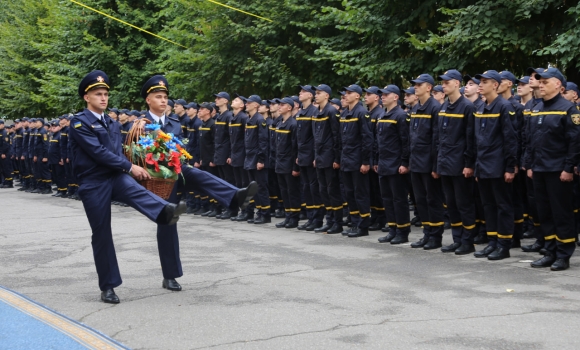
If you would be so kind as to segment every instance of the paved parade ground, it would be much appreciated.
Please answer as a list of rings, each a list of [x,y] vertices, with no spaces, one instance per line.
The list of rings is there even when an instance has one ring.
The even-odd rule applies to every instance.
[[[113,233],[124,284],[115,290],[122,302],[117,305],[101,303],[90,243],[91,232],[81,202],[3,189],[0,194],[0,284],[68,317],[78,321],[132,349],[539,349],[580,349],[580,253],[575,253],[569,270],[561,272],[530,268],[529,263],[540,255],[512,249],[512,258],[495,262],[463,256],[377,243],[380,232],[371,232],[370,237],[354,238],[275,228],[274,223],[260,226],[184,215],[178,224],[184,275],[178,281],[185,290],[173,293],[161,288],[162,278],[155,237],[156,225],[130,208],[113,207]],[[0,315],[0,334],[12,320]],[[417,240],[421,233],[415,227],[409,239]],[[450,243],[450,231],[446,231],[444,244]]]

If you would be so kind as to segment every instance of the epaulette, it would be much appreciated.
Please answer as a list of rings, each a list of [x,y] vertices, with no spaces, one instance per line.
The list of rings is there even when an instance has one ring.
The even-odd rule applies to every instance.
[[[172,116],[168,116],[167,118],[169,119],[177,122],[180,123],[180,120]]]

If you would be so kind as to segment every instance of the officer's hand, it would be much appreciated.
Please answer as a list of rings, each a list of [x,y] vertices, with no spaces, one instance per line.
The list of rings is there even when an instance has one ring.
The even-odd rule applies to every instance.
[[[528,169],[527,171],[527,175],[531,180],[533,177],[533,173],[532,169]]]
[[[64,165],[64,163],[62,159],[59,161],[59,165]]]
[[[11,159],[14,159],[14,155],[13,156],[12,154]]]
[[[36,162],[37,160],[37,156],[34,156],[33,158],[33,162]]]
[[[25,160],[25,157],[23,156],[21,156],[21,160]]]
[[[316,162],[314,159],[313,163],[313,167],[316,168]]]
[[[400,166],[399,169],[399,174],[407,174],[409,171],[408,167],[402,166]]]
[[[46,162],[49,160],[46,158],[42,158],[42,162]]]
[[[196,162],[194,163],[194,167],[199,168],[200,168],[200,163]]]
[[[292,176],[296,177],[300,176],[300,172],[296,171],[292,171]]]
[[[504,179],[506,183],[512,183],[515,175],[513,173],[505,172],[504,175]]]
[[[573,179],[573,173],[569,173],[565,171],[562,171],[560,178],[561,181],[564,182],[571,182]]]
[[[1,156],[2,159],[5,159],[6,157],[3,153]]]
[[[520,169],[516,166],[514,169],[514,174],[517,174],[519,170]]]
[[[338,169],[340,168],[340,164],[335,162],[333,164],[333,169]]]
[[[132,165],[131,172],[132,175],[138,180],[146,180],[151,178],[150,174],[143,168],[139,166],[135,165]]]
[[[295,163],[298,164],[298,158],[297,158]]]
[[[465,178],[471,178],[473,175],[474,174],[474,170],[471,168],[464,168],[463,170],[463,174]]]
[[[211,167],[215,167],[215,164],[212,162],[210,162],[209,165]]]
[[[438,179],[440,177],[439,174],[435,173],[437,172],[432,172],[431,174],[434,179]]]
[[[227,162],[228,165],[232,164],[231,163],[231,158],[228,158],[226,162]]]
[[[262,170],[264,168],[264,164],[259,162],[257,164],[257,170]]]
[[[69,163],[69,158],[67,158],[66,161],[66,163]]]
[[[370,169],[370,166],[368,165],[361,165],[360,172],[363,174],[367,174]]]
[[[378,165],[373,165],[373,171],[376,173],[378,173]]]

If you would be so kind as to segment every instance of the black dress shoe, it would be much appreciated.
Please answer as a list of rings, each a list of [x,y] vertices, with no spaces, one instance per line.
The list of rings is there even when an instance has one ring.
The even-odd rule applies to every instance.
[[[209,217],[215,217],[219,214],[218,211],[214,210],[210,211],[212,212],[208,212],[210,213],[206,215],[205,216]],[[204,215],[202,213],[202,216],[204,216]]]
[[[350,227],[340,233],[344,236],[348,236],[351,233],[356,231],[356,228],[355,228]]]
[[[306,230],[307,227],[313,223],[311,221],[307,221],[307,222],[297,227],[298,230]]]
[[[262,224],[271,223],[271,217],[268,215],[262,215],[260,216],[254,220],[254,224]]]
[[[359,237],[368,236],[369,234],[368,228],[357,228],[350,233],[349,232],[348,237],[353,238]]]
[[[249,214],[246,212],[242,212],[234,219],[236,220],[232,219],[232,220],[237,221],[247,221],[249,218]]]
[[[305,231],[313,231],[317,229],[317,228],[321,228],[323,226],[322,223],[319,223],[313,222],[305,228]]]
[[[408,234],[403,234],[397,233],[395,237],[390,242],[390,244],[395,245],[405,243],[409,242],[408,241]]]
[[[461,243],[454,243],[452,244],[441,248],[441,250],[444,254],[445,253],[455,252],[461,245]]]
[[[179,216],[185,212],[187,207],[185,203],[174,204],[169,202],[164,208],[160,214],[157,220],[158,223],[164,225],[171,225],[175,224],[179,220]]]
[[[284,210],[278,209],[275,212],[275,218],[284,218],[285,216],[285,214]]]
[[[374,224],[369,226],[368,231],[376,231],[381,230],[382,227],[380,223],[374,223]]]
[[[298,221],[295,219],[290,219],[288,223],[284,226],[285,228],[290,229],[297,228],[298,226]]]
[[[462,244],[460,247],[455,250],[455,255],[464,255],[469,254],[475,252],[475,248],[473,244]]]
[[[423,247],[424,250],[430,250],[437,249],[442,247],[442,245],[441,241],[433,237],[430,237],[428,241]]]
[[[542,268],[549,267],[556,261],[556,257],[550,254],[544,256],[540,259],[534,261],[529,265],[533,268]]]
[[[30,188],[26,187],[21,187],[23,188],[18,189],[18,191],[26,191]]]
[[[387,243],[392,241],[396,236],[396,230],[393,230],[389,232],[389,234],[383,237],[378,238],[378,242],[381,243]]]
[[[427,244],[428,240],[428,236],[423,236],[419,241],[415,242],[410,245],[413,248],[422,248]]]
[[[331,225],[326,224],[321,227],[314,229],[314,232],[317,233],[325,233],[330,229],[332,228],[332,225]]]
[[[499,247],[497,247],[494,251],[487,256],[488,261],[489,260],[502,260],[506,258],[509,258],[510,256],[509,248]]]
[[[275,225],[276,228],[284,228],[286,224],[288,224],[290,220],[287,217],[286,219],[280,222]]]
[[[204,213],[208,212],[208,208],[201,207],[199,208],[192,213],[195,215],[202,215]]]
[[[496,250],[496,248],[492,246],[488,245],[482,250],[475,252],[474,255],[477,258],[485,258],[494,251]]]
[[[248,222],[246,223],[253,224],[255,220],[259,218],[259,216],[253,217],[255,216],[248,216],[248,219],[245,221]]]
[[[120,303],[120,301],[117,295],[115,294],[114,289],[108,289],[106,290],[101,292],[101,300],[106,303],[116,304]]]
[[[200,215],[203,217],[206,217],[214,211],[210,209],[211,210],[208,210]]]
[[[231,218],[232,216],[232,211],[228,209],[227,209],[223,211],[220,217],[223,220],[227,220]]]
[[[479,232],[474,239],[474,244],[484,244],[489,242],[489,240],[486,233],[484,232]]]
[[[539,252],[543,247],[544,246],[536,241],[531,245],[525,245],[521,246],[522,251],[527,252]]]
[[[560,271],[565,270],[569,268],[569,259],[558,259],[550,266],[550,270],[553,271]]]
[[[244,210],[249,204],[250,200],[254,197],[258,190],[258,184],[254,181],[253,181],[245,188],[239,189],[236,194],[235,199],[236,197],[237,204],[241,210]]]
[[[39,194],[51,194],[54,192],[49,188],[47,188],[39,192]]]
[[[338,234],[342,232],[343,230],[343,226],[337,223],[335,223],[330,229],[326,231],[326,234]]]
[[[178,282],[174,279],[163,279],[162,286],[165,290],[166,289],[173,291],[180,291],[183,289],[182,288]]]

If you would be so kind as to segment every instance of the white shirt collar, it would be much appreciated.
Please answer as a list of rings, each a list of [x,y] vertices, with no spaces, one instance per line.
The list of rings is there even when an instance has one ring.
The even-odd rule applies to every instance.
[[[96,118],[100,120],[104,120],[104,112],[103,114],[99,114],[91,110],[89,110]]]
[[[154,121],[158,122],[160,121],[164,126],[165,122],[164,124],[165,115],[159,116],[155,115],[152,111],[149,110],[149,113],[154,120]]]

